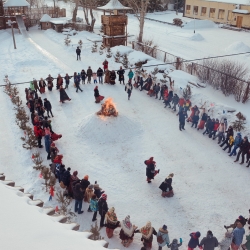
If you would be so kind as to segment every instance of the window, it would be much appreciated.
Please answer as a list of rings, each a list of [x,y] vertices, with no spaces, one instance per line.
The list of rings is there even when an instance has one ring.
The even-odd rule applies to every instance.
[[[224,19],[225,14],[225,10],[221,9],[219,9],[218,15],[218,19]]]
[[[186,13],[189,14],[190,14],[191,6],[192,5],[186,5]]]
[[[231,10],[230,11],[229,9],[228,14],[227,20],[229,21],[233,21],[233,14]]]
[[[198,15],[198,6],[194,6],[193,13],[194,15]]]
[[[46,23],[47,26],[49,26],[49,23]]]
[[[209,16],[210,18],[214,18],[215,16],[215,8],[210,8],[210,12]]]
[[[206,16],[206,15],[207,8],[206,7],[202,7],[201,12],[201,16]]]

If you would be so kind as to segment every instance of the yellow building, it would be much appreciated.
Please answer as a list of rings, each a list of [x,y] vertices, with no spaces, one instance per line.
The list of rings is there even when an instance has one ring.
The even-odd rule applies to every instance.
[[[231,25],[235,26],[239,28],[250,28],[250,0],[185,0],[185,4],[184,15],[186,17],[211,20],[218,23],[222,23]]]

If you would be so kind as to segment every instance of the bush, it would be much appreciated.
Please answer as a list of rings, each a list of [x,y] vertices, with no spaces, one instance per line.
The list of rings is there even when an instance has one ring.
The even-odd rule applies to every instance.
[[[240,112],[236,114],[237,120],[234,121],[232,126],[234,130],[239,131],[241,131],[245,129],[246,119],[246,117]]]
[[[174,18],[173,20],[173,24],[177,26],[180,26],[181,27],[183,23],[183,21],[179,18]]]
[[[186,88],[184,89],[183,90],[183,98],[186,100],[190,99],[192,97],[192,93],[190,85],[187,84]]]

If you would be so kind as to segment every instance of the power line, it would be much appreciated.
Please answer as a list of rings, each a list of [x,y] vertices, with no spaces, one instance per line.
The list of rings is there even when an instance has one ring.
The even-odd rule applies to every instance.
[[[193,62],[197,61],[213,59],[220,58],[235,56],[241,55],[250,54],[250,52],[244,52],[240,53],[230,54],[226,55],[216,56],[201,58],[186,60],[182,60],[178,62],[168,62],[160,64],[161,63],[157,64],[144,66],[138,67],[134,67],[135,69],[142,68],[155,67],[157,66],[168,65],[180,63],[187,62]],[[208,66],[200,65],[201,66],[208,68],[222,74],[227,74],[225,73],[212,68],[206,67]],[[10,84],[12,85],[17,85],[29,83],[32,81],[26,81],[28,82],[12,83]],[[246,83],[248,83],[248,82],[242,79],[237,78],[229,75],[231,77]],[[0,85],[0,87],[6,86],[8,84],[2,84],[4,85]],[[58,78],[56,77],[51,77],[53,78],[53,80]],[[122,69],[125,70],[130,70],[130,68],[128,69]],[[119,70],[113,70],[116,72]],[[74,76],[69,76],[72,77]],[[174,56],[173,54],[172,56]]]

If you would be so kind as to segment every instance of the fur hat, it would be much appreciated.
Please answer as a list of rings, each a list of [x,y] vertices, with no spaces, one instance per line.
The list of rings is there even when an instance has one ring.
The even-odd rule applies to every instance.
[[[89,178],[88,174],[87,176],[86,174],[83,179],[86,180],[90,179]]]
[[[91,183],[88,187],[89,189],[93,189],[93,185]]]

